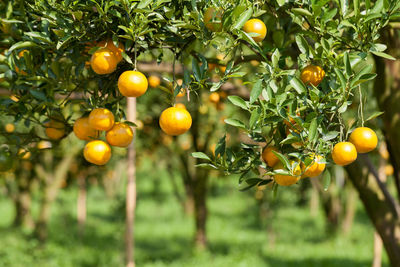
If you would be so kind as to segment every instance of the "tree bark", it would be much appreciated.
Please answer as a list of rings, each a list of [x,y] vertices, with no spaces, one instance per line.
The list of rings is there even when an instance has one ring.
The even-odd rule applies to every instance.
[[[382,192],[382,190],[376,179],[371,175],[366,175],[362,170],[364,165],[359,158],[356,162],[346,167],[350,179],[356,189],[369,217],[374,225],[382,240],[392,266],[400,266],[400,221],[393,203],[392,204],[393,199],[388,199]]]
[[[136,152],[135,148],[134,141],[128,146],[128,156],[127,163],[128,167],[127,172],[126,204],[126,224],[125,241],[126,267],[135,267],[134,254],[134,223],[136,203]],[[127,119],[132,122],[136,122],[136,98],[131,97],[127,99]]]
[[[381,267],[382,259],[382,240],[378,233],[375,230],[374,235],[374,256],[373,260],[372,267]]]
[[[195,240],[196,248],[202,250],[207,247],[206,227],[207,215],[207,207],[206,203],[207,187],[208,176],[203,169],[197,169],[196,177],[193,182],[194,190],[194,196],[195,218],[195,223],[196,227]]]
[[[15,203],[16,215],[14,219],[14,226],[21,226],[25,227],[29,229],[34,229],[34,221],[32,217],[31,210],[31,196],[30,189],[32,178],[32,174],[33,174],[31,170],[27,170],[26,171],[24,167],[18,174],[17,185],[17,191],[14,200]]]
[[[357,202],[357,194],[353,187],[349,183],[348,187],[347,196],[345,207],[345,212],[342,224],[342,229],[345,234],[349,233],[352,227],[356,210]]]

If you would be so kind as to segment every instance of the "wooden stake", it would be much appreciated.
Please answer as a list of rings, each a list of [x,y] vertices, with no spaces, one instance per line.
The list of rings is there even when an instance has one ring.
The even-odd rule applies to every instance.
[[[127,180],[126,203],[126,231],[125,235],[126,251],[126,267],[135,267],[134,256],[134,222],[136,202],[136,168],[135,164],[136,154],[134,143],[136,143],[133,141],[128,148],[127,173]],[[136,122],[136,98],[127,98],[127,120],[132,122]]]

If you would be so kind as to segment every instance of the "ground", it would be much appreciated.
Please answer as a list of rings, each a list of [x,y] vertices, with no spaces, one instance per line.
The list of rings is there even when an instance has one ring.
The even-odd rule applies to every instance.
[[[277,266],[315,267],[348,266],[354,267],[371,265],[373,252],[373,228],[359,203],[354,225],[350,234],[331,236],[325,230],[322,209],[315,218],[310,215],[309,206],[296,207],[297,191],[289,188],[281,189],[272,206],[273,210],[260,222],[254,192],[237,192],[237,177],[211,177],[213,185],[208,203],[210,208],[208,228],[210,248],[208,252],[192,251],[191,246],[193,224],[190,216],[183,215],[181,207],[171,192],[170,180],[166,174],[152,177],[150,164],[143,164],[138,173],[138,196],[136,224],[135,254],[137,266],[155,267],[168,266]],[[88,214],[86,231],[84,237],[78,238],[75,203],[77,196],[76,184],[63,190],[53,209],[49,238],[46,245],[42,246],[26,232],[16,229],[10,228],[14,211],[8,199],[0,195],[0,266],[66,267],[71,266],[123,266],[123,257],[124,209],[119,198],[109,199],[99,186],[91,186],[88,196]],[[384,266],[388,266],[386,254],[384,256]]]

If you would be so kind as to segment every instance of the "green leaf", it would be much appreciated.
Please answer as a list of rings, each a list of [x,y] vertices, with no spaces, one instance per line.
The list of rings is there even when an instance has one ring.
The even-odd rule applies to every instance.
[[[351,65],[349,56],[348,52],[345,52],[344,55],[343,59],[344,61],[345,69],[347,77],[350,77],[352,74]]]
[[[314,15],[311,12],[305,9],[301,8],[292,8],[291,10],[294,14],[299,15],[308,16],[306,17],[311,17]]]
[[[318,137],[317,132],[318,134],[317,129],[318,125],[317,118],[316,116],[312,121],[309,128],[309,138],[310,142],[314,143],[315,142],[317,137]]]
[[[376,112],[375,112],[366,119],[365,121],[369,121],[372,120],[381,115],[385,113],[383,112],[378,111]]]
[[[260,95],[262,91],[262,81],[260,78],[254,85],[251,91],[250,96],[250,104],[254,103],[258,98]]]
[[[240,121],[236,119],[229,118],[224,120],[224,121],[226,121],[224,122],[232,126],[241,128],[246,129],[246,128],[245,124]]]
[[[322,140],[327,141],[331,140],[337,137],[339,133],[340,132],[333,131],[331,131],[329,132],[324,135],[323,134]]]
[[[26,41],[24,42],[20,42],[16,43],[10,47],[10,50],[9,48],[8,52],[12,52],[14,50],[24,48],[30,47],[34,47],[39,46],[35,43],[30,41]]]
[[[287,170],[290,170],[291,168],[291,166],[289,160],[282,154],[276,151],[272,151],[278,158],[282,163]]]
[[[349,0],[340,0],[341,12],[343,16],[347,16],[346,15],[348,11],[349,3],[348,4]]]
[[[248,110],[247,103],[246,105],[245,99],[244,101],[241,97],[237,96],[228,96],[228,100],[233,104],[236,106],[237,106],[245,110]]]
[[[278,66],[278,63],[281,55],[279,51],[279,49],[275,49],[275,50],[271,57],[272,62],[272,66],[275,68],[279,67]]]
[[[360,14],[360,4],[359,0],[353,0],[353,4],[354,8],[355,17],[358,18]]]
[[[204,153],[202,152],[194,152],[190,155],[192,155],[192,157],[200,159],[202,159],[210,161],[212,160]]]
[[[347,102],[344,102],[340,108],[338,110],[339,113],[343,113],[347,110],[348,104]]]
[[[44,101],[47,101],[46,95],[43,92],[32,89],[28,92],[32,93],[30,94],[33,95],[36,99]]]
[[[377,56],[391,60],[395,60],[397,59],[392,56],[383,52],[373,51],[369,51],[373,54]]]
[[[214,165],[209,163],[201,163],[194,166],[197,167],[198,167],[210,170],[215,170],[219,169]]]
[[[326,170],[323,175],[323,185],[324,191],[327,191],[331,182],[331,175],[329,171],[327,170]]]
[[[306,87],[305,86],[297,77],[293,76],[291,80],[290,79],[290,83],[295,90],[296,90],[298,94],[301,94],[307,91]]]
[[[307,55],[309,54],[309,47],[308,43],[304,37],[302,35],[298,34],[297,34],[295,38],[297,46],[298,46],[299,50],[303,53]]]
[[[250,19],[253,13],[253,10],[250,6],[250,8],[246,10],[246,11],[242,13],[236,22],[233,26],[233,29],[241,29],[244,24]]]
[[[250,119],[249,122],[249,127],[252,128],[253,128],[254,124],[256,123],[260,116],[259,109],[254,109],[251,113]]]
[[[344,90],[345,89],[347,84],[346,79],[343,74],[341,70],[337,68],[334,68],[334,70],[336,74],[340,81],[341,86]]]

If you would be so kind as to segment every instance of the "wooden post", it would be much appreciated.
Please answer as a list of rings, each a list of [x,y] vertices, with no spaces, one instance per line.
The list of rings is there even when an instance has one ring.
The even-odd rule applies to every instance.
[[[136,202],[136,168],[135,163],[136,153],[134,144],[135,142],[133,141],[128,148],[127,171],[127,180],[126,203],[126,231],[125,235],[126,255],[126,267],[135,267],[134,258],[134,222]],[[136,122],[136,98],[127,98],[127,120],[132,122]]]

